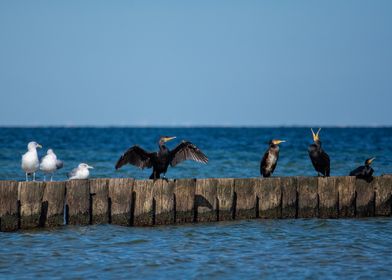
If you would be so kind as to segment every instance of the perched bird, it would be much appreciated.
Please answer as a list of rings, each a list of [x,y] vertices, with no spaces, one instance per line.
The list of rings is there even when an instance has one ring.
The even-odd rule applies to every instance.
[[[287,141],[281,140],[274,140],[276,139],[269,141],[269,147],[265,153],[260,163],[260,174],[264,177],[270,177],[274,171],[276,167],[279,156],[279,144]]]
[[[48,149],[47,151],[47,155],[45,155],[41,161],[40,168],[40,170],[44,172],[46,174],[50,174],[51,176],[50,181],[52,181],[53,177],[53,175],[57,170],[62,168],[63,166],[63,162],[60,160],[58,160],[56,155],[52,149]],[[46,179],[46,175],[44,175],[44,182]]]
[[[69,179],[69,180],[76,179],[87,179],[89,176],[89,169],[93,169],[93,167],[85,163],[80,163],[77,168],[74,169],[70,172],[67,175]]]
[[[372,176],[374,172],[373,168],[370,166],[373,161],[374,161],[375,157],[367,159],[366,158],[365,164],[364,166],[360,166],[352,171],[351,171],[349,175],[352,176],[356,176],[356,178],[366,180],[364,181],[370,182],[373,180],[373,176]]]
[[[38,170],[39,166],[39,160],[37,150],[37,148],[42,148],[42,146],[36,142],[32,141],[33,142],[29,142],[27,146],[28,150],[24,155],[23,153],[21,164],[22,169],[25,171],[26,175],[26,181],[28,181],[28,176],[32,174],[33,174],[33,181],[35,181],[35,172]]]
[[[169,165],[174,166],[185,160],[192,160],[203,163],[207,163],[208,159],[206,155],[192,143],[187,141],[183,141],[175,148],[171,152],[165,145],[165,143],[176,138],[177,137],[173,137],[164,136],[159,139],[158,143],[159,147],[159,152],[148,152],[138,146],[133,146],[130,148],[120,157],[115,166],[116,170],[127,164],[132,164],[142,169],[147,168],[153,168],[153,172],[149,178],[154,180],[160,178],[160,174],[166,174]]]
[[[330,159],[327,153],[323,150],[321,146],[321,142],[319,138],[319,133],[321,129],[320,127],[316,135],[311,127],[311,130],[314,143],[308,146],[308,152],[313,165],[318,174],[319,177],[320,173],[324,176],[330,176]]]

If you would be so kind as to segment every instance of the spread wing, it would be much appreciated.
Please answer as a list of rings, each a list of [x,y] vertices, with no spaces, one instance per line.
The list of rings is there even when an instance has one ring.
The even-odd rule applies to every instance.
[[[198,148],[193,144],[192,143],[187,141],[183,141],[174,149],[170,152],[170,162],[171,166],[175,166],[181,162],[187,160],[193,160],[202,163],[207,163],[208,159],[206,155]]]
[[[153,157],[154,153],[147,152],[143,149],[138,146],[134,146],[130,148],[119,158],[115,166],[116,170],[117,169],[121,168],[123,165],[130,164],[134,165],[142,169],[146,168],[150,168],[152,167],[152,163],[151,158]]]

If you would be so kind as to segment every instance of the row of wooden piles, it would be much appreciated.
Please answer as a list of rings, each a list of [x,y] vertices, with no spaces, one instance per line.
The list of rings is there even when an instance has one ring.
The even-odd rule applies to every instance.
[[[386,175],[377,177],[370,183],[351,177],[330,177],[326,178],[308,177],[252,178],[240,179],[224,178],[160,180],[135,180],[131,178],[124,178],[81,180],[73,180],[65,182],[30,182],[0,181],[0,231],[9,231],[46,227],[57,227],[66,224],[78,225],[101,224],[108,223],[127,226],[147,226],[262,218],[276,219],[293,218],[338,218],[392,216],[392,176]]]

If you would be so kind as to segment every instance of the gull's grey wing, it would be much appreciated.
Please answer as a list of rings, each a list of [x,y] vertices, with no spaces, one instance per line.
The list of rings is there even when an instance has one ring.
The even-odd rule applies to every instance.
[[[74,168],[72,171],[67,174],[67,177],[70,178],[76,175],[76,174],[78,170],[78,168]]]
[[[56,162],[56,168],[57,170],[63,168],[64,165],[63,162],[64,161],[58,160]]]

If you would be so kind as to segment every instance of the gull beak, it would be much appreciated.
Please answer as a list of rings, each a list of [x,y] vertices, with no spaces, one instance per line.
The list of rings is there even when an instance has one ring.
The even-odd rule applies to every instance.
[[[43,147],[39,144],[37,144],[37,148],[41,148]]]
[[[87,168],[90,169],[94,169],[94,167],[88,165]]]
[[[170,141],[176,138],[176,136],[172,136],[174,137],[166,137],[163,139],[165,143],[166,142]]]

